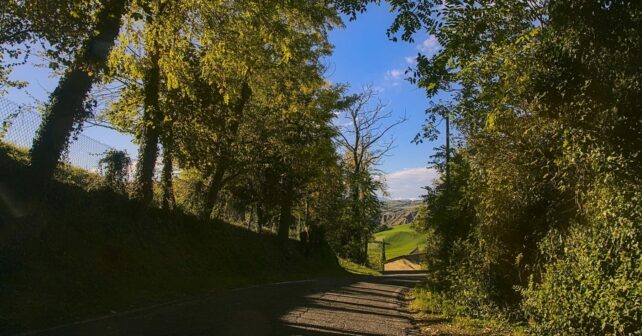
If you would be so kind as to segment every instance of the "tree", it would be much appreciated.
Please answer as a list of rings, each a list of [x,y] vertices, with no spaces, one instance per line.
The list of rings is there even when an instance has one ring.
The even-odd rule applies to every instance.
[[[297,100],[301,93],[309,94],[324,83],[320,73],[320,57],[328,53],[327,30],[331,25],[339,23],[335,13],[320,3],[289,3],[276,12],[274,7],[262,4],[256,8],[248,7],[255,15],[238,17],[239,22],[231,21],[235,29],[244,29],[242,34],[226,29],[221,30],[230,35],[229,39],[240,46],[231,50],[223,49],[224,53],[216,52],[216,47],[220,45],[221,36],[206,36],[201,47],[205,52],[203,66],[201,70],[203,81],[215,87],[220,98],[213,107],[217,109],[217,113],[203,116],[205,124],[212,126],[203,128],[213,140],[208,146],[212,148],[206,156],[190,154],[190,161],[204,168],[209,180],[207,195],[202,199],[206,202],[201,210],[201,216],[209,216],[220,190],[231,179],[252,167],[252,158],[244,154],[248,148],[246,139],[255,131],[250,124],[256,122],[256,113],[260,113],[262,118],[276,123],[283,122],[287,113],[296,112]],[[229,68],[220,67],[221,64],[233,65]],[[207,44],[212,44],[214,48],[208,48]],[[253,12],[258,10],[266,15]]]
[[[31,164],[35,178],[36,185],[48,182],[52,175],[60,157],[66,146],[75,125],[80,126],[89,113],[85,104],[85,100],[97,76],[105,67],[108,55],[120,28],[121,17],[124,13],[128,4],[128,0],[108,0],[96,12],[95,34],[88,37],[81,49],[74,55],[74,60],[69,66],[62,77],[58,86],[51,95],[40,127],[35,138],[30,152],[31,158]]]
[[[8,76],[14,67],[26,64],[33,53],[39,50],[49,59],[49,67],[56,70],[69,64],[69,60],[80,46],[79,41],[86,40],[95,23],[96,2],[80,0],[68,1],[57,0],[47,1],[27,0],[23,1],[7,0],[0,3],[0,93],[4,87],[22,87],[27,83],[19,80],[10,80]]]
[[[116,73],[124,73],[127,78],[127,87],[108,115],[112,120],[134,131],[143,147],[140,153],[146,157],[139,159],[137,184],[138,196],[148,201],[151,193],[152,175],[159,138],[174,148],[171,152],[183,168],[200,170],[204,179],[205,191],[196,210],[203,219],[209,217],[225,184],[245,172],[251,159],[244,155],[244,141],[250,128],[245,124],[253,121],[246,117],[251,109],[262,109],[275,115],[288,108],[288,96],[307,85],[309,90],[322,81],[319,75],[319,57],[328,53],[327,30],[331,25],[340,24],[335,12],[323,3],[311,3],[236,1],[223,4],[204,1],[175,2],[162,18],[157,18],[159,7],[141,8],[142,15],[130,15],[121,38],[121,43],[112,58],[112,67]],[[153,84],[158,81],[144,77],[150,75],[149,50],[155,45],[160,52],[158,61],[161,84],[158,99],[153,99],[157,90],[147,84],[140,88],[140,81]],[[172,108],[153,109],[159,100]],[[282,91],[271,90],[273,85],[280,85]],[[149,19],[141,22],[144,13]]]
[[[383,123],[391,117],[391,112],[387,111],[385,105],[378,100],[374,103],[377,93],[370,87],[365,87],[362,93],[346,97],[345,106],[345,116],[348,121],[346,126],[341,127],[337,141],[343,152],[343,165],[346,170],[347,192],[350,212],[347,216],[345,224],[352,228],[347,230],[340,243],[341,247],[350,246],[348,255],[359,261],[365,261],[367,256],[367,244],[370,239],[375,221],[379,210],[379,203],[376,191],[383,191],[383,183],[380,175],[377,175],[376,167],[382,158],[392,147],[393,141],[387,137],[391,129],[405,121],[405,118],[387,124]],[[357,239],[349,237],[353,234]]]
[[[152,1],[142,8],[145,18],[144,38],[145,56],[143,74],[143,90],[144,94],[142,128],[139,140],[140,147],[136,170],[136,181],[133,195],[144,204],[149,204],[153,197],[153,176],[158,154],[158,146],[161,130],[161,122],[163,118],[159,105],[161,81],[161,70],[159,64],[163,47],[161,43],[161,34],[168,33],[171,40],[176,34],[160,29],[159,25],[166,25],[168,19],[164,13],[176,10],[168,6],[169,2],[157,1]],[[164,178],[168,178],[167,172]]]
[[[171,201],[171,176],[174,146],[173,136],[169,136],[178,111],[184,111],[178,107],[182,102],[183,94],[179,88],[169,82],[176,70],[177,62],[172,57],[177,53],[185,53],[185,33],[182,29],[186,23],[188,13],[182,1],[134,1],[123,19],[123,24],[117,44],[110,56],[108,76],[103,79],[106,85],[120,84],[118,97],[104,116],[120,129],[134,134],[140,147],[136,168],[133,196],[147,206],[153,199],[153,178],[159,151],[159,143],[163,143],[163,162],[167,169],[163,176],[163,197],[168,196],[161,203],[168,206]]]
[[[485,311],[479,307],[501,307],[513,314],[519,309],[522,297],[516,286],[531,287],[527,293],[529,317],[540,334],[597,333],[621,333],[637,323],[624,306],[634,305],[625,289],[617,294],[607,285],[617,280],[630,285],[637,273],[625,265],[640,254],[619,244],[624,233],[628,246],[638,246],[640,235],[629,223],[639,221],[639,210],[627,209],[623,202],[636,200],[640,184],[634,173],[639,166],[640,131],[639,100],[640,92],[639,79],[639,22],[640,4],[631,1],[601,2],[563,1],[515,1],[463,3],[459,1],[431,1],[425,29],[441,44],[442,49],[433,55],[419,55],[414,81],[432,97],[442,92],[453,98],[428,112],[446,110],[463,139],[461,153],[470,168],[462,191],[454,190],[458,197],[447,202],[453,211],[460,204],[469,204],[474,213],[468,220],[471,230],[467,237],[446,243],[471,262],[452,263],[444,270],[452,281],[448,294],[470,313]],[[448,198],[429,193],[428,207],[434,211],[431,226],[448,226],[448,218],[439,219],[436,208]],[[596,290],[623,304],[618,308],[591,299]],[[599,318],[577,311],[605,311]],[[457,176],[453,176],[453,187],[460,183]],[[617,256],[607,254],[615,249],[620,252]],[[601,267],[590,267],[599,260]]]
[[[104,157],[99,160],[100,172],[104,174],[106,186],[117,192],[124,193],[126,189],[126,180],[131,160],[126,152],[111,149],[104,153]]]

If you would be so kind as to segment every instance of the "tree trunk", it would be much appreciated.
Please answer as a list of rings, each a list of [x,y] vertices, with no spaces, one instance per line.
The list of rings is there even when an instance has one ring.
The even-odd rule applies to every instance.
[[[72,64],[61,79],[57,87],[50,96],[48,105],[40,127],[34,139],[30,154],[35,183],[40,186],[47,183],[52,177],[59,160],[63,152],[67,148],[69,139],[76,123],[79,127],[88,115],[84,105],[86,97],[91,89],[95,76],[105,65],[108,55],[121,26],[121,17],[125,10],[128,0],[113,0],[106,3],[99,13],[96,28],[97,34],[88,39]]]
[[[170,141],[164,141],[163,154],[163,169],[161,177],[162,197],[162,209],[175,209],[175,199],[173,191],[173,157],[171,147],[168,143]]]
[[[364,263],[368,263],[368,243],[369,239],[368,232],[366,232],[366,234],[364,238],[363,254],[362,258]]]
[[[211,175],[209,183],[205,192],[203,203],[202,207],[199,212],[199,217],[203,220],[208,220],[218,199],[219,193],[223,186],[223,179],[226,169],[225,167],[221,166],[217,166],[213,174]]]
[[[281,242],[286,242],[289,238],[289,230],[293,222],[292,210],[293,200],[291,193],[287,193],[284,197],[281,203],[280,215],[279,222],[278,233],[278,237]]]
[[[249,217],[247,229],[250,231],[251,231],[251,228],[254,221],[254,207],[252,204],[249,209]]]
[[[449,166],[450,158],[450,114],[448,113],[445,117],[446,124],[445,155],[445,161],[446,165],[445,169],[446,181],[446,187],[447,193],[450,188],[450,164]]]
[[[305,200],[305,204],[304,221],[304,226],[305,224],[306,231],[309,231],[309,202],[307,196],[306,196]]]
[[[157,51],[152,51],[149,58],[150,65],[145,74],[144,83],[144,101],[143,130],[140,141],[140,146],[137,165],[134,197],[140,201],[147,206],[153,199],[153,182],[154,170],[158,154],[158,145],[160,133],[161,123],[159,104],[159,90],[160,82],[159,55]]]
[[[257,229],[259,234],[262,234],[263,226],[264,228],[267,222],[267,218],[262,204],[257,204],[257,224],[258,228]]]

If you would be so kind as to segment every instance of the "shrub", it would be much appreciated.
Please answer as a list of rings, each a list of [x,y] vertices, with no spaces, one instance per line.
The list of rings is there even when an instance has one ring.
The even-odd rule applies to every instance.
[[[124,193],[126,189],[126,185],[127,177],[131,160],[126,152],[113,149],[111,149],[105,152],[104,157],[100,159],[99,164],[101,172],[105,178],[104,182],[107,187],[119,192]]]
[[[539,246],[548,262],[539,284],[533,281],[524,292],[525,299],[523,306],[535,335],[642,335],[642,243],[641,208],[642,193],[613,192],[616,188],[602,188],[590,198],[587,223],[575,223],[566,236],[554,231]]]

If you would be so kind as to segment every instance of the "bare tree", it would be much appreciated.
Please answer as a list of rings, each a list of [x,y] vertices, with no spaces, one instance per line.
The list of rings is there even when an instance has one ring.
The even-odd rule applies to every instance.
[[[392,129],[407,120],[405,116],[391,122],[387,122],[392,118],[392,111],[388,107],[378,96],[378,92],[370,86],[365,86],[362,92],[346,98],[344,116],[348,119],[347,123],[339,126],[340,130],[338,141],[340,147],[344,149],[352,162],[353,173],[357,175],[368,173],[372,173],[382,158],[393,148],[394,138],[388,134]]]
[[[365,86],[362,92],[345,98],[345,105],[343,118],[347,121],[339,126],[338,144],[344,151],[344,160],[348,178],[348,194],[351,213],[341,244],[343,246],[357,246],[349,249],[348,254],[358,261],[364,261],[367,257],[367,244],[373,229],[373,219],[378,213],[380,204],[376,195],[377,190],[383,191],[383,182],[375,177],[377,171],[376,167],[384,156],[393,148],[394,140],[390,133],[391,129],[406,121],[405,116],[399,119],[391,121],[392,113],[383,102],[379,99],[378,94],[371,86]]]

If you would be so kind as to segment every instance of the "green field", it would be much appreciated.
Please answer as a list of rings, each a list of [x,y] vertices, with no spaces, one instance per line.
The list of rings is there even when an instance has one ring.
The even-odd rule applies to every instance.
[[[382,231],[374,234],[375,239],[379,241],[383,240],[390,245],[386,245],[386,258],[388,259],[407,254],[418,247],[422,251],[426,242],[426,238],[424,234],[419,233],[412,229],[411,224],[404,224],[406,225],[401,225],[389,230]]]

